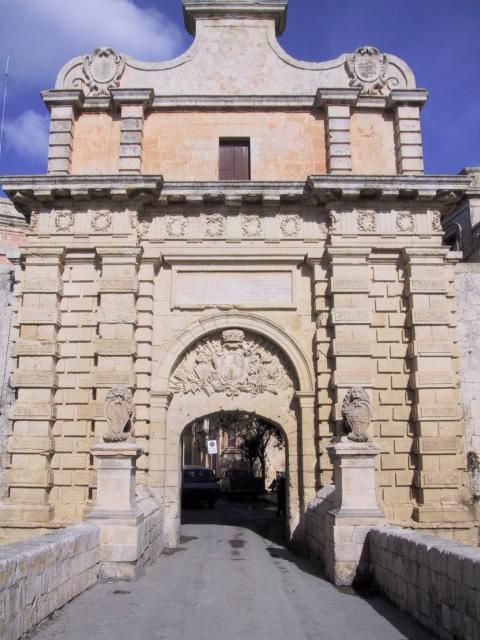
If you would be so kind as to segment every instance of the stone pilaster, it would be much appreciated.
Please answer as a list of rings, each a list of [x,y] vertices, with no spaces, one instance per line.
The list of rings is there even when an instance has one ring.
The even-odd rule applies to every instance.
[[[427,92],[423,90],[393,90],[390,99],[390,104],[393,108],[394,112],[395,139],[398,174],[405,174],[422,175],[424,171],[423,152],[421,131],[420,114],[421,108],[427,99]]]
[[[178,504],[179,497],[178,492],[178,459],[173,450],[172,453],[174,457],[169,461],[167,456],[167,413],[171,398],[171,392],[152,391],[150,408],[151,436],[149,443],[149,457],[148,486],[157,501],[164,509],[165,514],[164,521],[166,528],[164,532],[165,546],[169,548],[176,548],[180,534],[180,514]],[[168,472],[169,462],[172,464],[173,469],[172,474],[176,474],[177,480],[170,476]]]
[[[332,247],[327,250],[330,258],[330,277],[329,284],[332,301],[332,308],[330,322],[333,329],[333,354],[335,363],[334,367],[333,386],[336,392],[336,403],[335,420],[341,420],[341,405],[348,389],[353,386],[359,386],[368,389],[374,387],[372,360],[372,344],[371,315],[369,295],[371,284],[371,268],[368,261],[371,250],[367,248]]]
[[[149,89],[116,89],[112,91],[114,104],[120,109],[121,121],[120,143],[119,154],[119,173],[140,174],[142,165],[143,134],[145,110],[152,104],[154,95],[153,90]]]
[[[297,392],[296,397],[298,398],[300,410],[301,430],[300,472],[303,480],[303,499],[304,509],[315,496],[316,488],[316,458],[315,425],[315,393],[303,393]]]
[[[332,483],[332,466],[329,458],[326,454],[326,448],[331,442],[333,434],[331,416],[333,402],[330,384],[332,372],[332,361],[330,356],[331,330],[328,323],[330,307],[330,298],[328,289],[329,283],[329,266],[323,258],[315,258],[309,255],[308,261],[313,271],[313,288],[314,310],[316,324],[315,341],[316,387],[317,421],[318,426],[316,431],[317,441],[317,455],[319,460],[318,481],[317,489]]]
[[[408,248],[404,250],[408,280],[411,338],[409,353],[411,361],[411,374],[410,385],[414,392],[415,455],[416,460],[414,480],[417,504],[413,516],[420,523],[437,522],[460,522],[470,519],[469,510],[461,506],[459,489],[462,483],[462,469],[464,465],[461,454],[463,429],[460,409],[458,380],[456,370],[455,326],[456,322],[452,299],[453,293],[446,263],[448,248]]]
[[[100,298],[97,317],[96,368],[92,385],[96,390],[97,410],[95,432],[98,437],[104,433],[106,426],[102,408],[108,390],[113,386],[120,385],[125,386],[134,391],[136,387],[135,365],[136,353],[135,333],[137,326],[137,316],[136,303],[138,292],[138,262],[140,249],[136,247],[97,247],[97,253],[101,261],[101,275],[98,288]]]
[[[80,90],[51,90],[42,93],[44,101],[50,111],[51,118],[50,127],[48,158],[48,173],[54,174],[65,175],[71,173],[71,160],[75,120],[77,112],[83,103],[84,99],[84,93]]]
[[[137,460],[137,479],[140,484],[146,484],[149,467],[150,410],[151,394],[153,325],[154,327],[153,310],[154,282],[161,259],[158,249],[146,249],[142,256],[138,274],[139,285],[137,302],[138,322],[136,333],[136,359],[135,363],[136,383],[136,392],[134,398],[136,413],[135,434],[137,443],[143,448],[143,455]]]
[[[316,105],[324,108],[326,112],[327,152],[327,164],[328,172],[334,174],[343,174],[352,173],[351,127],[351,108],[356,103],[359,93],[359,89],[344,89],[340,90],[328,89],[322,89],[317,92]]]
[[[7,498],[0,511],[2,520],[13,523],[24,521],[31,523],[44,523],[52,520],[54,510],[50,502],[50,492],[52,485],[51,459],[54,451],[52,433],[55,417],[55,395],[57,387],[58,333],[60,318],[59,304],[62,293],[62,276],[64,253],[62,248],[38,247],[25,252],[25,273],[22,292],[22,303],[19,316],[19,335],[16,347],[18,366],[13,378],[13,384],[16,389],[16,401],[12,413],[12,428],[7,442],[8,468],[6,474]]]
[[[55,454],[52,460],[53,486],[51,493],[51,503],[55,505],[55,518],[65,522],[74,522],[83,519],[85,504],[93,498],[94,476],[90,453],[95,425],[95,382],[92,375],[95,367],[95,357],[97,320],[96,313],[98,290],[98,272],[95,250],[67,251],[63,276],[63,293],[61,301],[62,326],[59,338],[60,361],[58,367],[58,389],[56,395],[56,421],[53,432],[55,443]]]

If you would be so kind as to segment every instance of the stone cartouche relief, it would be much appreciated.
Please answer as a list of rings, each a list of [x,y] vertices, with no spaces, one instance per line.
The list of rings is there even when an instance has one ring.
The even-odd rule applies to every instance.
[[[348,438],[355,442],[365,442],[369,440],[368,430],[371,422],[371,406],[368,394],[362,387],[351,387],[347,393],[343,401],[341,411],[345,426],[349,429]]]
[[[386,95],[399,84],[399,80],[393,77],[388,77],[388,59],[386,55],[381,53],[377,48],[369,46],[364,46],[357,49],[354,54],[347,57],[346,66],[348,75],[351,77],[350,86],[356,88],[360,88],[362,94],[367,95]]]
[[[146,238],[149,233],[152,220],[151,216],[138,214],[135,212],[129,212],[129,218],[130,228],[136,233],[138,238],[142,240]]]
[[[107,394],[104,406],[104,414],[107,421],[107,432],[103,435],[104,442],[119,442],[127,440],[131,436],[133,436],[133,428],[135,417],[135,409],[131,392],[127,387],[121,386],[113,386]]]
[[[278,394],[294,387],[293,379],[281,353],[270,343],[254,334],[245,334],[241,329],[229,329],[204,339],[187,352],[172,376],[170,388],[173,393],[182,394],[194,394],[203,392],[208,396],[218,393],[224,393],[230,397],[245,393],[255,397],[263,393]]]
[[[38,212],[33,211],[31,214],[30,218],[29,229],[31,232],[36,232],[38,228],[39,216]]]
[[[205,235],[212,238],[219,237],[223,237],[225,229],[225,221],[224,217],[220,214],[214,214],[210,215],[206,215],[204,220],[205,224]]]
[[[335,232],[338,231],[340,220],[340,215],[337,211],[333,210],[329,212],[328,223],[329,228],[331,232]]]
[[[75,218],[74,220],[74,215],[70,210],[66,210],[56,212],[55,221],[55,227],[57,231],[62,232],[70,231],[74,224]]]
[[[121,78],[125,69],[125,56],[116,53],[112,48],[105,47],[95,49],[93,53],[85,56],[82,69],[84,77],[76,80],[75,85],[85,85],[89,89],[84,92],[90,96],[108,96],[111,89],[119,87]]]
[[[440,211],[435,210],[430,212],[432,217],[432,227],[433,231],[440,232],[444,231],[443,230],[443,229],[441,221],[441,215]]]

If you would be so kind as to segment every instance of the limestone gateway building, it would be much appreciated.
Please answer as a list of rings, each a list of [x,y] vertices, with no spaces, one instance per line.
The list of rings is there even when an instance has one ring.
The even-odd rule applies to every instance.
[[[467,262],[458,273],[460,240],[473,251],[479,240],[470,227],[480,198],[479,173],[471,169],[458,176],[424,175],[420,114],[428,93],[416,87],[414,74],[404,61],[368,45],[324,63],[301,62],[288,55],[276,41],[285,28],[288,0],[183,0],[186,28],[196,39],[179,58],[161,63],[142,62],[106,47],[67,62],[58,75],[55,88],[42,93],[51,116],[47,175],[3,177],[2,186],[17,211],[23,213],[29,225],[16,267],[15,311],[10,339],[14,344],[11,384],[16,392],[5,427],[0,520],[9,537],[81,522],[95,506],[97,482],[94,448],[106,431],[105,398],[114,389],[132,392],[135,444],[142,451],[137,461],[137,497],[155,516],[155,532],[165,546],[177,546],[180,528],[181,436],[188,424],[223,411],[251,412],[280,427],[285,438],[289,536],[300,543],[320,535],[306,516],[332,481],[332,440],[343,435],[353,407],[363,407],[363,427],[371,420],[368,446],[379,449],[372,459],[379,519],[472,543],[477,535],[474,505],[475,452],[480,434],[470,411],[478,402],[477,383],[462,366],[458,318],[467,337],[473,332],[475,305],[468,306]],[[457,306],[456,292],[462,290],[470,313]],[[2,330],[5,359],[9,340]],[[464,414],[471,417],[466,436]]]

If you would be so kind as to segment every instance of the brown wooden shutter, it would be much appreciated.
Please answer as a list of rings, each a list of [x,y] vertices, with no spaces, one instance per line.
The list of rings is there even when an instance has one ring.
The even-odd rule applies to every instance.
[[[250,144],[248,140],[239,141],[237,140],[220,140],[219,153],[219,180],[250,180]]]

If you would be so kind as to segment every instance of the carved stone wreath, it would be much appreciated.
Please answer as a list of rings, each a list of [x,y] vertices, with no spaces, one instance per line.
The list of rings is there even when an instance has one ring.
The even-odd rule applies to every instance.
[[[441,221],[441,215],[440,211],[433,211],[431,212],[432,218],[432,227],[433,231],[438,232],[443,232],[443,229]]]
[[[260,237],[262,230],[262,225],[260,217],[255,215],[250,215],[248,216],[243,216],[242,221],[242,232],[244,236],[249,237]]]
[[[388,66],[388,60],[386,55],[381,53],[377,48],[370,46],[364,46],[357,49],[354,54],[347,57],[346,64],[347,72],[351,79],[350,86],[360,88],[362,94],[371,95],[384,95],[398,84],[398,80],[394,78],[387,78]]]
[[[295,237],[299,235],[301,225],[299,216],[295,215],[287,215],[282,217],[280,224],[280,228],[283,236],[288,237]]]
[[[184,217],[174,216],[176,217],[167,217],[166,226],[167,231],[167,235],[175,238],[184,237],[186,232],[186,221]]]
[[[97,231],[104,231],[108,230],[111,226],[112,222],[112,214],[107,211],[101,211],[94,214],[92,221],[92,228]]]
[[[253,334],[246,335],[241,329],[229,329],[202,340],[186,354],[174,373],[170,383],[171,392],[181,394],[194,394],[202,392],[209,396],[215,393],[224,393],[230,397],[245,393],[255,397],[263,393],[278,394],[293,387],[293,380],[284,361],[282,354],[269,342]]]
[[[414,229],[415,223],[413,214],[408,212],[398,212],[396,216],[396,227],[398,231],[403,232],[412,232]]]
[[[225,220],[221,214],[214,214],[205,217],[205,232],[206,236],[211,237],[219,237],[223,236],[225,227]]]
[[[120,81],[125,69],[125,56],[116,53],[112,48],[96,48],[92,54],[85,56],[83,66],[83,70],[86,80],[86,84],[89,89],[88,95],[93,96],[98,96],[109,95],[110,89],[116,88],[120,85]]]
[[[70,211],[66,210],[64,211],[60,211],[56,213],[55,220],[55,226],[58,231],[68,231],[73,227],[74,223],[74,214]]]
[[[357,221],[359,230],[366,232],[374,232],[376,229],[376,218],[375,214],[371,211],[359,211]]]

